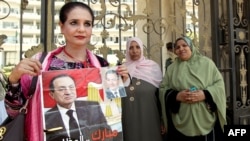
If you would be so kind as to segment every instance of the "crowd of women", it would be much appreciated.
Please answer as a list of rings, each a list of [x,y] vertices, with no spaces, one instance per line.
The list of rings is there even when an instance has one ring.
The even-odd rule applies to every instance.
[[[197,49],[193,44],[191,39],[187,37],[180,37],[175,41],[173,50],[177,57],[163,75],[160,66],[155,62],[144,57],[143,52],[143,43],[138,37],[133,37],[127,40],[125,62],[117,67],[117,72],[122,76],[125,87],[127,96],[122,99],[122,117],[123,141],[175,141],[179,140],[192,141],[213,141],[222,140],[223,136],[223,127],[226,123],[226,99],[223,79],[219,71],[213,61],[199,53]],[[40,52],[31,58],[25,58],[19,62],[8,77],[8,89],[5,97],[8,102],[16,102],[18,98],[22,96],[27,97],[27,93],[30,86],[32,77],[40,75],[42,71],[48,71],[94,67],[98,68],[110,65],[105,59],[92,53],[87,47],[91,37],[94,23],[94,15],[92,9],[86,4],[79,2],[68,2],[60,9],[59,23],[61,31],[65,38],[66,44],[48,53],[43,63],[39,63]],[[38,81],[35,93],[28,107],[29,112],[26,117],[26,140],[44,141],[41,114],[41,103],[39,81]]]

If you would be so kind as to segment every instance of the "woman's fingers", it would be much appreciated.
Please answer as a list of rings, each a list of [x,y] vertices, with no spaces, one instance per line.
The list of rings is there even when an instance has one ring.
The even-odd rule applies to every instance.
[[[9,81],[12,83],[14,83],[18,82],[22,75],[27,74],[33,76],[39,75],[40,73],[40,71],[42,67],[41,62],[40,64],[39,60],[34,59],[30,58],[26,58],[22,60],[21,60],[16,66],[13,70],[9,77]]]

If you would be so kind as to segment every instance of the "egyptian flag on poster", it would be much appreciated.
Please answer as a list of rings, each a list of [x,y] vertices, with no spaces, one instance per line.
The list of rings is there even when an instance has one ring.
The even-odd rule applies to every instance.
[[[123,141],[121,118],[121,97],[110,99],[108,99],[104,90],[106,86],[105,77],[105,72],[110,69],[116,69],[116,67],[112,68],[108,67],[104,67],[100,68],[90,68],[67,70],[44,71],[40,77],[42,106],[44,134],[44,140],[49,141],[115,141]],[[121,76],[119,76],[119,85],[124,88],[121,80]],[[70,117],[69,111],[73,114]]]

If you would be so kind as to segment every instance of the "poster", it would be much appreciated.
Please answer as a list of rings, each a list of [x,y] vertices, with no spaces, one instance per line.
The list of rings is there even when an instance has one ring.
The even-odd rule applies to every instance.
[[[121,118],[121,98],[127,96],[122,81],[121,76],[110,74],[116,72],[116,67],[104,67],[102,68],[89,68],[69,70],[59,70],[43,72],[40,79],[41,83],[43,117],[44,137],[46,141],[123,141]],[[117,95],[110,96],[111,91]],[[114,91],[116,86],[117,88],[116,92]]]

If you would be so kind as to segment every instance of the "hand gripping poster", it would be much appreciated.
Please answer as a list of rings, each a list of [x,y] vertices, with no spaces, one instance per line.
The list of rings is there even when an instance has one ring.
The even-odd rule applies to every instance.
[[[102,68],[89,68],[69,70],[59,70],[42,72],[41,79],[42,104],[43,112],[43,117],[44,137],[46,141],[122,141],[123,139],[121,119],[121,98],[126,96],[125,88],[124,88],[121,76],[116,73],[116,67],[104,67]]]

